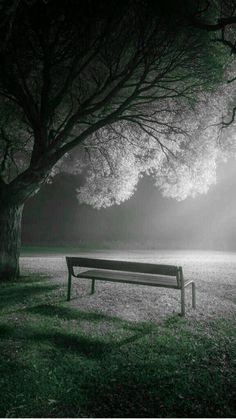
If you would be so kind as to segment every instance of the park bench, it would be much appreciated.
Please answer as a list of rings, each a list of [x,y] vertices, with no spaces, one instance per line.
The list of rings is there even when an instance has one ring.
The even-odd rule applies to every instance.
[[[68,270],[68,285],[67,300],[70,301],[72,277],[89,279],[92,280],[91,293],[93,295],[95,288],[95,281],[106,281],[158,287],[162,287],[180,290],[181,294],[181,314],[185,315],[185,288],[190,285],[192,286],[192,305],[194,309],[196,306],[195,283],[191,280],[186,281],[184,280],[182,267],[169,265],[165,265],[146,263],[101,259],[93,259],[82,257],[66,257],[66,259]],[[79,272],[75,273],[74,268],[79,268]]]

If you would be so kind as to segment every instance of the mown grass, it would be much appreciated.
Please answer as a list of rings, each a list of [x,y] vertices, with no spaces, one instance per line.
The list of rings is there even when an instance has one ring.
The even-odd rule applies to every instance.
[[[13,283],[1,283],[0,291],[0,417],[234,417],[235,385],[235,367],[236,351],[234,326],[230,320],[220,320],[205,324],[191,323],[177,316],[170,318],[159,325],[147,323],[133,323],[98,313],[73,309],[65,301],[66,291],[63,286],[50,283],[47,278],[35,275],[27,277]]]

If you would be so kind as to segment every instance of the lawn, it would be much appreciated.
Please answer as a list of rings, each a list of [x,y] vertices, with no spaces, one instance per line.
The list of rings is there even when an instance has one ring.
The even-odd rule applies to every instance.
[[[54,281],[46,276],[28,274],[15,283],[2,283],[0,287],[0,336],[0,417],[235,417],[234,403],[235,399],[235,362],[236,358],[235,331],[232,318],[215,318],[200,322],[191,318],[182,319],[176,312],[157,323],[148,321],[142,322],[127,320],[95,310],[81,308],[65,302],[66,283]]]

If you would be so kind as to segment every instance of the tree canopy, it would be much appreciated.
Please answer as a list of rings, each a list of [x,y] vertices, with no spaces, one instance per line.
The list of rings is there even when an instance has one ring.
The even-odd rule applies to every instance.
[[[171,117],[175,116],[177,120],[170,119],[170,115],[166,116],[165,123],[172,127],[172,131],[158,129],[158,137],[161,141],[161,146],[154,136],[138,128],[123,124],[107,127],[97,139],[89,139],[86,143],[88,147],[87,156],[77,156],[77,165],[79,157],[81,160],[80,169],[84,163],[86,170],[86,177],[84,185],[78,191],[78,200],[98,208],[123,202],[133,194],[140,178],[146,174],[152,177],[156,185],[162,192],[164,196],[180,200],[207,192],[210,186],[216,182],[216,174],[217,164],[220,159],[226,158],[235,151],[235,128],[233,124],[226,130],[221,130],[221,121],[227,116],[229,103],[233,101],[236,92],[226,83],[219,86],[215,92],[204,93],[198,96],[198,103],[191,107],[186,105],[185,109],[181,106],[181,116],[171,113]],[[65,166],[61,165],[61,169],[67,171],[68,166],[65,160]]]
[[[115,202],[107,196],[109,189],[118,192],[116,203],[121,201],[130,194],[123,190],[122,199],[115,185],[115,178],[130,179],[129,190],[132,191],[140,174],[153,171],[169,162],[171,156],[182,150],[188,136],[183,119],[187,109],[192,107],[198,93],[211,88],[222,76],[221,48],[217,46],[212,47],[209,35],[187,24],[186,4],[191,11],[195,2],[157,2],[132,0],[119,2],[115,1],[14,0],[10,2],[2,0],[1,6],[0,91],[0,196],[11,196],[11,200],[24,202],[48,177],[59,160],[77,147],[77,152],[68,161],[75,160],[75,171],[91,163],[88,178],[88,184],[95,181],[99,184],[94,188],[106,190],[108,203]],[[85,189],[81,189],[81,199],[85,199]],[[97,174],[93,174],[92,163]]]

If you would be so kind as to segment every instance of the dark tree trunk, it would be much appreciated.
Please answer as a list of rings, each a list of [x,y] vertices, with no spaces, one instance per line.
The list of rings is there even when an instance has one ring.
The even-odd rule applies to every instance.
[[[7,280],[16,279],[19,275],[19,262],[21,239],[21,221],[23,208],[23,204],[18,205],[14,205],[0,205],[0,280]]]

